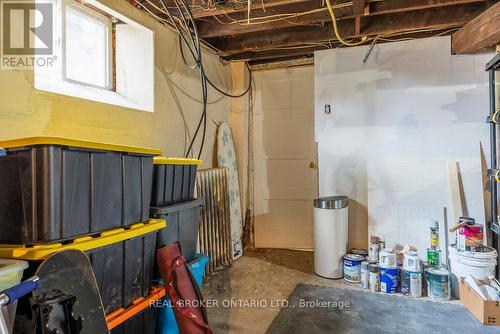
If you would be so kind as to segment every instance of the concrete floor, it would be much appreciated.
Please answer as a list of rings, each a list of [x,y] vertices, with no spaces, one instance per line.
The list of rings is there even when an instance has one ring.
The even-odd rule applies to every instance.
[[[232,267],[207,277],[203,290],[204,296],[208,303],[209,324],[214,333],[265,333],[280,310],[281,306],[280,301],[286,300],[298,283],[311,284],[359,290],[359,285],[351,285],[342,280],[331,280],[322,278],[313,274],[313,252],[270,249],[248,250],[241,258],[234,262]]]

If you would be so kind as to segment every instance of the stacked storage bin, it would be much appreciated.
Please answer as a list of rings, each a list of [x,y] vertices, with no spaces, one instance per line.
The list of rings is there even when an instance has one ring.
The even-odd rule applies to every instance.
[[[203,199],[194,199],[194,191],[197,168],[203,163],[201,160],[176,158],[154,157],[153,184],[151,206],[151,217],[155,218],[168,219],[169,223],[168,227],[158,234],[157,246],[160,248],[168,244],[179,241],[182,253],[187,262],[193,260],[196,250],[200,211],[204,201]]]
[[[199,220],[202,207],[204,203],[204,198],[194,199],[194,191],[197,169],[204,162],[194,159],[155,157],[154,162],[153,182],[151,206],[151,218],[167,219],[169,223],[167,228],[158,233],[157,244],[158,248],[175,242],[179,242],[182,254],[188,263],[189,268],[194,272],[196,267],[197,277],[204,274],[207,256],[196,254]],[[164,307],[157,309],[157,333],[165,334],[178,333],[177,326],[167,297],[160,302]],[[155,275],[160,279],[158,270]]]
[[[52,137],[35,137],[25,139],[0,142],[0,147],[6,149],[6,156],[0,156],[0,243],[0,257],[30,260],[30,266],[24,275],[28,275],[36,270],[37,264],[51,254],[69,248],[77,248],[87,253],[94,269],[106,313],[111,313],[129,306],[139,299],[149,297],[155,261],[157,232],[166,226],[165,220],[149,218],[154,156],[162,154],[158,150]]]

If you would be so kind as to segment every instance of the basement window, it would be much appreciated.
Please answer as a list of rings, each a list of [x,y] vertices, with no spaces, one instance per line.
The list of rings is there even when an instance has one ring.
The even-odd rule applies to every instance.
[[[112,52],[111,47],[111,18],[87,8],[77,3],[67,4],[64,9],[63,54],[63,75],[65,80],[86,85],[110,89],[112,80],[111,59]]]
[[[154,71],[153,34],[151,30],[131,20],[127,17],[109,8],[94,0],[86,0],[79,2],[72,0],[60,0],[55,4],[54,21],[54,59],[53,66],[35,66],[35,89],[135,109],[152,112],[154,103]]]

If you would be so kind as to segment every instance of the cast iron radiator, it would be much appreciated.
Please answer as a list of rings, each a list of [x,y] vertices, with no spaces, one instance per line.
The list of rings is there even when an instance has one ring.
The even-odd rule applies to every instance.
[[[209,274],[232,264],[231,230],[229,201],[228,182],[228,172],[227,168],[213,168],[204,170],[197,171],[196,186],[197,196],[205,198],[205,204],[201,210],[199,232],[199,248],[200,252],[208,255],[210,260],[206,270]]]

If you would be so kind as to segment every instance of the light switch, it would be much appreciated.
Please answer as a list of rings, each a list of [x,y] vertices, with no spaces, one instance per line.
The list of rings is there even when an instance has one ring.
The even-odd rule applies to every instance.
[[[331,108],[330,104],[326,104],[325,107],[324,111],[325,113],[325,114],[329,115],[331,112]]]

